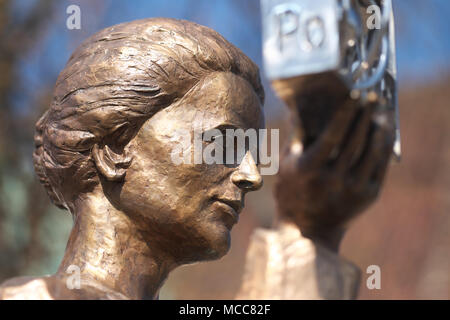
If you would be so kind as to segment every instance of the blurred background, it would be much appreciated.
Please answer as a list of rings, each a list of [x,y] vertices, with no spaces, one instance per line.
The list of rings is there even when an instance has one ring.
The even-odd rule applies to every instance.
[[[165,1],[135,0],[131,1],[109,0],[102,1],[0,0],[0,282],[10,277],[24,275],[41,275],[54,273],[62,257],[72,222],[70,214],[51,205],[44,190],[34,175],[32,160],[34,124],[49,104],[54,83],[73,50],[86,38],[102,28],[118,23],[149,17],[170,17],[190,20],[213,28],[242,50],[262,68],[260,0],[175,0]],[[400,92],[399,96],[403,151],[402,163],[391,165],[379,201],[354,223],[343,241],[341,253],[363,270],[359,299],[449,299],[450,293],[450,101],[450,0],[394,0]],[[161,299],[231,299],[240,285],[249,238],[256,227],[271,227],[275,209],[272,193],[274,177],[268,176],[262,190],[249,195],[240,223],[233,229],[231,252],[222,260],[183,267],[171,274],[161,293]],[[268,81],[263,79],[267,94],[265,109],[268,127],[280,128],[283,137],[287,111],[271,90]],[[372,264],[381,266],[381,290],[368,290],[365,284],[368,276],[364,271]],[[69,30],[66,26],[67,6],[75,4],[81,7],[81,30]]]

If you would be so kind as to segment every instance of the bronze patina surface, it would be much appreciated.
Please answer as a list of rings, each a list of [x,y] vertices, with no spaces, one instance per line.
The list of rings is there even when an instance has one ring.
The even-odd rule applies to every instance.
[[[223,257],[229,249],[231,229],[244,205],[245,193],[261,188],[262,180],[254,158],[249,151],[237,165],[173,163],[171,153],[184,132],[217,128],[256,129],[264,128],[263,102],[264,94],[257,66],[239,50],[211,29],[187,21],[157,18],[136,21],[109,27],[90,37],[75,51],[57,80],[52,104],[36,125],[34,162],[36,172],[54,204],[71,212],[74,224],[62,262],[56,274],[46,277],[10,279],[0,287],[0,299],[155,299],[168,274],[179,265]],[[280,225],[273,230],[257,233],[250,248],[246,274],[239,298],[351,298],[355,295],[358,273],[355,267],[338,258],[337,247],[348,222],[374,200],[382,182],[392,146],[392,131],[384,114],[376,110],[374,98],[362,107],[350,97],[321,100],[321,115],[306,112],[308,107],[314,107],[312,96],[296,95],[284,98],[294,109],[301,105],[298,113],[293,113],[295,130],[281,159],[279,180],[276,192]],[[81,288],[68,289],[68,271],[71,266],[80,268]],[[311,123],[311,135],[300,134],[300,124]],[[291,93],[300,88],[294,82],[287,85]]]
[[[173,164],[170,152],[180,137],[179,129],[191,130],[227,127],[243,128],[261,128],[265,125],[262,108],[264,97],[257,66],[240,51],[213,30],[191,22],[171,19],[148,19],[117,25],[103,30],[86,40],[73,54],[57,81],[51,106],[36,125],[35,170],[56,206],[70,210],[75,223],[62,262],[56,275],[40,278],[20,278],[7,281],[0,290],[1,298],[99,299],[154,299],[170,271],[183,264],[219,258],[229,250],[230,230],[237,221],[235,216],[243,209],[245,193],[260,188],[262,180],[250,152],[238,167],[219,164]],[[70,290],[66,287],[67,270],[71,264],[81,269],[81,288]]]

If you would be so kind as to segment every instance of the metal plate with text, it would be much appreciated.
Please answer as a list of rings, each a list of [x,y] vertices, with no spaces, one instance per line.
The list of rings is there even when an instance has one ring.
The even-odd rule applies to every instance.
[[[263,51],[265,72],[269,79],[287,78],[306,74],[317,73],[338,68],[340,60],[339,35],[338,26],[339,8],[335,0],[261,0],[263,31]]]

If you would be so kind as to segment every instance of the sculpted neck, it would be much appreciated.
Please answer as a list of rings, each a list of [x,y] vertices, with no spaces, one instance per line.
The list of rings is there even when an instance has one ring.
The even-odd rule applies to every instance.
[[[148,235],[144,235],[127,215],[113,207],[100,191],[92,194],[76,203],[74,226],[69,239],[63,260],[58,271],[58,275],[67,276],[66,270],[71,265],[79,266],[81,273],[81,286],[86,285],[118,292],[132,299],[154,299],[158,297],[159,289],[170,271],[176,267],[174,259],[158,248]]]

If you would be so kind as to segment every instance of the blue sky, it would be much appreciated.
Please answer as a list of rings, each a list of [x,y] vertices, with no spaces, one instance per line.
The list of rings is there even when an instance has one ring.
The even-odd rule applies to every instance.
[[[261,45],[261,24],[259,10],[259,0],[139,0],[123,1],[119,0],[91,1],[84,0],[66,1],[58,2],[54,21],[50,25],[48,34],[23,61],[20,71],[23,75],[25,80],[24,86],[28,89],[28,94],[38,91],[47,78],[53,83],[58,73],[62,70],[72,51],[88,36],[107,26],[127,21],[149,17],[170,17],[190,20],[213,28],[241,49],[258,64],[262,66]],[[450,0],[394,0],[397,29],[397,53],[400,85],[406,86],[427,84],[450,72]],[[68,30],[65,23],[67,16],[65,9],[71,4],[78,4],[81,9],[81,30]],[[33,0],[20,0],[15,2],[14,12],[18,19],[31,5]],[[26,95],[16,99],[18,105],[25,105]]]

